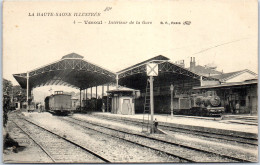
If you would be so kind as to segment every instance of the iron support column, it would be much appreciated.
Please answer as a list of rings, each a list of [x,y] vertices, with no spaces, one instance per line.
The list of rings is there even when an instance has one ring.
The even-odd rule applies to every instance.
[[[91,94],[90,99],[92,99],[92,86],[91,89]]]
[[[252,96],[250,95],[251,106],[250,111],[250,116],[252,116],[252,112],[253,110],[252,107],[253,109],[252,100]],[[249,89],[251,92],[251,86],[250,84]],[[250,104],[250,103],[249,102],[249,104]]]
[[[109,112],[109,94],[107,92],[107,112]],[[107,91],[109,91],[109,84],[107,84]]]
[[[104,85],[102,85],[102,98],[103,100],[104,92]]]
[[[86,101],[87,99],[87,87],[86,89]]]
[[[81,110],[81,87],[80,89],[80,112]]]
[[[151,133],[154,133],[154,119],[153,121],[154,113],[154,104],[153,89],[153,76],[150,76],[150,101],[151,115]]]
[[[118,77],[118,73],[116,76],[116,87],[118,90],[118,82],[119,78]]]
[[[203,84],[203,79],[201,75],[200,77],[200,86],[204,85]]]
[[[96,108],[95,108],[97,112],[97,98],[98,100],[97,95],[97,85],[96,88]]]
[[[29,72],[27,72],[27,89],[26,87],[27,91],[27,110],[29,110]]]
[[[172,83],[170,87],[171,95],[171,118],[173,118],[173,93],[174,87]]]

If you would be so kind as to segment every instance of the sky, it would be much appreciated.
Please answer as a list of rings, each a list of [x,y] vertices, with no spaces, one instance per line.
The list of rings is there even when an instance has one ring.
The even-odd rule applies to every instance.
[[[115,72],[158,55],[164,55],[174,62],[180,60],[185,60],[185,66],[189,68],[190,57],[196,57],[196,64],[203,65],[210,63],[214,63],[219,71],[230,72],[245,69],[258,73],[257,38],[257,22],[257,0],[185,0],[181,1],[177,0],[139,1],[130,0],[128,1],[116,0],[106,1],[102,0],[94,1],[58,1],[54,2],[42,1],[33,2],[19,1],[7,1],[3,3],[3,78],[11,80],[14,85],[18,84],[11,74],[26,72],[61,59],[65,55],[73,52],[83,56],[85,60],[93,63]],[[100,16],[36,16],[39,13],[100,13]],[[108,24],[109,21],[133,21],[135,24]],[[103,24],[84,24],[84,21],[102,21]],[[179,22],[182,24],[176,24],[168,25],[159,23],[164,21],[173,22]],[[190,21],[190,25],[182,25],[186,21]],[[146,22],[152,22],[152,24],[142,24],[144,20]],[[30,14],[34,13],[35,16],[28,16]],[[108,7],[109,11],[103,11]],[[141,24],[136,24],[137,20]]]

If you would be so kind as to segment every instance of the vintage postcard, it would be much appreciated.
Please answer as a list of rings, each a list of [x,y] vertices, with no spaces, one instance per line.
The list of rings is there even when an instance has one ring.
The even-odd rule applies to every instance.
[[[3,111],[3,163],[191,163],[195,162],[204,163],[258,162],[258,0],[160,0],[156,1],[148,0],[95,0],[51,0],[24,1],[6,0],[3,4]]]

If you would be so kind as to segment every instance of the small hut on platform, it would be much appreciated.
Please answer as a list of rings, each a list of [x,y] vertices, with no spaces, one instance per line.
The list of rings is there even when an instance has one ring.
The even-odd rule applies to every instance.
[[[113,90],[107,91],[107,93],[112,97],[111,108],[111,113],[117,114],[130,115],[134,115],[135,113],[135,107],[134,102],[135,98],[137,95],[139,91],[137,90],[126,88],[121,88],[123,89],[118,88]]]

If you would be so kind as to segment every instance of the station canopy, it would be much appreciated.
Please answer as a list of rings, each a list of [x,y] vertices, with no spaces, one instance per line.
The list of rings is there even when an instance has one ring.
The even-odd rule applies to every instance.
[[[191,85],[192,81],[197,83],[201,81],[199,80],[208,81],[218,81],[217,79],[210,77],[203,76],[193,72],[177,64],[173,63],[169,61],[170,59],[164,56],[160,55],[157,56],[152,58],[132,66],[122,70],[118,72],[117,73],[119,81],[119,85],[141,90],[145,89],[148,76],[147,77],[146,69],[147,69],[146,65],[150,63],[157,63],[158,65],[158,76],[154,77],[155,81],[161,85],[165,84],[169,85],[169,83],[174,82],[178,83],[183,82],[185,81],[186,83]]]
[[[96,65],[89,62],[83,59],[84,57],[79,55],[75,53],[71,53],[62,57],[62,59],[53,63],[46,65],[28,72],[29,76],[29,87],[30,89],[41,86],[50,85],[61,85],[68,86],[81,89],[86,89],[92,87],[109,83],[115,83],[116,78],[116,74],[108,70]],[[27,88],[27,73],[21,73],[19,74],[13,74],[14,77],[18,82],[22,88]]]

